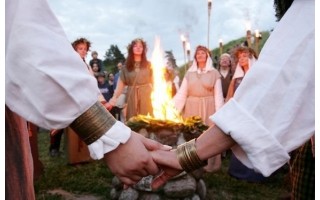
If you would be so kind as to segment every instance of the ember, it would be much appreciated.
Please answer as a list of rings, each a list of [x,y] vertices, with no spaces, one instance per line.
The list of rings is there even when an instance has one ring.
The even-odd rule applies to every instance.
[[[187,141],[197,137],[208,128],[208,126],[204,124],[201,118],[197,116],[194,116],[186,119],[182,122],[175,122],[168,120],[163,120],[154,118],[149,116],[139,115],[138,116],[130,118],[128,122],[126,124],[133,130],[139,133],[141,133],[147,137],[151,139],[150,134],[147,135],[143,134],[144,128],[148,133],[152,133],[156,135],[156,136],[160,133],[162,133],[164,129],[169,131],[173,134],[183,134],[184,139]],[[163,141],[158,141],[161,142]],[[167,143],[162,143],[165,144]],[[166,144],[169,145],[171,144]]]

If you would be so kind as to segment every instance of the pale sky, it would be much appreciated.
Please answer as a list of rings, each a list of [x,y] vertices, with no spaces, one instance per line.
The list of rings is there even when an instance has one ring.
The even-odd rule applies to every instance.
[[[187,36],[191,47],[191,56],[193,56],[194,48],[199,44],[207,46],[208,42],[208,0],[132,0],[128,1],[120,0],[97,0],[93,1],[85,0],[48,0],[53,10],[64,29],[70,42],[80,37],[85,37],[92,42],[92,46],[91,50],[96,50],[99,54],[99,56],[102,60],[106,51],[113,44],[118,46],[122,53],[126,55],[126,46],[135,38],[140,37],[146,40],[148,45],[148,58],[150,60],[156,35],[160,37],[162,49],[166,51],[172,50],[179,66],[184,63],[184,53],[180,37],[182,33]],[[210,49],[217,47],[220,39],[222,39],[224,43],[244,36],[246,32],[246,22],[250,21],[252,33],[257,29],[265,31],[273,29],[277,25],[273,5],[274,0],[248,0],[244,1],[234,0],[213,0],[210,15],[210,30],[209,45]],[[91,55],[89,52],[87,60],[91,59]]]

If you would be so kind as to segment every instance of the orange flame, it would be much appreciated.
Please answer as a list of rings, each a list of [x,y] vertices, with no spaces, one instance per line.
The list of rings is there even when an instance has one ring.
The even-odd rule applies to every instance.
[[[172,91],[171,84],[167,84],[165,77],[165,73],[166,69],[164,62],[164,58],[160,43],[160,38],[156,36],[155,41],[154,49],[152,55],[152,59],[151,64],[152,62],[153,76],[153,90],[151,96],[154,117],[158,119],[164,120],[168,120],[176,122],[183,122],[182,118],[179,113],[175,108],[172,99]]]

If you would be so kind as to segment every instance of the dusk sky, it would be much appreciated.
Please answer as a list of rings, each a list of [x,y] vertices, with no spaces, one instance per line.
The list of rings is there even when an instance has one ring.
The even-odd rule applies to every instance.
[[[126,46],[135,38],[140,37],[146,40],[148,45],[148,58],[151,58],[155,37],[159,36],[162,48],[165,51],[172,50],[178,65],[184,64],[184,57],[182,43],[180,38],[181,34],[186,35],[191,47],[191,56],[193,55],[195,47],[200,44],[207,46],[208,40],[208,0],[132,0],[128,1],[118,0],[97,0],[93,1],[83,0],[49,0],[49,3],[57,17],[63,27],[70,42],[80,37],[85,37],[92,42],[92,50],[98,51],[99,57],[103,59],[105,52],[109,49],[112,44],[117,45],[121,51],[126,56]],[[256,30],[268,31],[274,28],[277,24],[274,12],[273,4],[274,0],[248,0],[244,1],[232,0],[213,0],[210,15],[210,32],[209,45],[210,49],[217,47],[221,38],[224,43],[245,36],[246,30],[246,23],[250,21],[252,33]],[[90,51],[86,60],[91,59]]]

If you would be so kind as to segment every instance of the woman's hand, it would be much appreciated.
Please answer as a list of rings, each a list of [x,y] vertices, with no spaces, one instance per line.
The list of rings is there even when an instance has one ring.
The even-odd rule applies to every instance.
[[[180,165],[176,155],[176,151],[175,150],[167,151],[159,150],[155,150],[157,151],[152,151],[151,154],[155,163],[162,169],[162,172],[154,179],[152,183],[152,187],[153,189],[157,189],[163,185],[169,180],[179,174],[183,171],[181,166]]]

